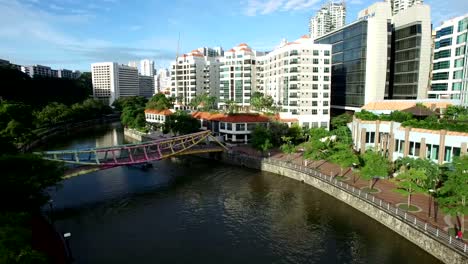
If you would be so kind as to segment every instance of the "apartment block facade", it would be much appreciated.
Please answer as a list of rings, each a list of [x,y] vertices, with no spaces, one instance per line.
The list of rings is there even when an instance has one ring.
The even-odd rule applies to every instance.
[[[317,11],[316,15],[310,18],[309,23],[309,34],[313,40],[314,39],[318,38],[330,32],[340,28],[345,25],[346,15],[346,7],[344,1],[334,2],[336,1],[330,1],[325,4]]]
[[[385,0],[391,4],[392,14],[395,15],[401,11],[406,9],[414,5],[421,4],[423,4],[423,0]]]
[[[205,93],[211,94],[216,93],[219,86],[219,63],[215,57],[206,57],[198,50],[193,50],[193,51],[178,57],[176,61],[171,64],[171,89],[170,94],[176,98],[176,105],[187,106],[195,96]]]
[[[461,100],[463,105],[468,106],[468,50],[467,46],[468,22],[468,14],[445,21],[439,26],[435,28],[436,33],[433,57],[433,66],[431,86],[428,94],[429,98],[440,99],[454,99]]]
[[[247,44],[242,43],[237,46],[229,50],[224,52],[224,56],[220,60],[221,64],[220,69],[220,85],[218,86],[219,92],[219,99],[218,106],[222,106],[226,105],[226,102],[230,100],[234,101],[238,106],[245,107],[250,106],[250,99],[252,94],[252,90],[256,85],[256,64],[257,66],[256,52],[250,48]]]
[[[257,90],[265,94],[272,96],[276,105],[282,107],[282,111],[291,114],[287,117],[296,119],[301,126],[306,127],[320,127],[329,128],[330,113],[331,69],[331,45],[323,44],[314,44],[313,39],[306,35],[292,42],[287,42],[264,56],[257,57],[258,64],[257,67]]]
[[[415,5],[392,16],[390,2],[378,2],[359,12],[357,21],[317,39],[315,43],[326,44],[332,44],[332,68],[331,107],[336,110],[345,110],[356,111],[365,104],[374,101],[388,99],[422,99],[427,98],[427,93],[431,60],[431,31],[430,8],[426,5]]]

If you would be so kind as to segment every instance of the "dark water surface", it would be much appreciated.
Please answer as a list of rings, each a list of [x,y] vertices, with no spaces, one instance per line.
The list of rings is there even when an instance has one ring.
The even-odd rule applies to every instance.
[[[70,244],[76,263],[304,263],[440,263],[435,258],[370,218],[314,188],[274,174],[219,164],[215,162],[196,158],[185,158],[155,162],[154,167],[146,171],[136,167],[122,167],[97,172],[65,180],[61,188],[53,194],[56,222],[59,231],[72,233]],[[115,125],[88,131],[73,133],[48,144],[47,149],[83,148],[123,143],[122,129]]]

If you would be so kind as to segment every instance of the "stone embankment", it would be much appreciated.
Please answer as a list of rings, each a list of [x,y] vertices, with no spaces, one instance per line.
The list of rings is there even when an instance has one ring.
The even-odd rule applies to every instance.
[[[268,158],[258,158],[246,155],[231,153],[224,153],[221,157],[222,161],[229,164],[251,168],[274,173],[294,179],[310,185],[324,192],[362,212],[400,235],[418,246],[445,263],[456,264],[468,263],[468,250],[466,244],[451,237],[447,233],[416,217],[400,209],[389,203],[350,185],[334,178],[307,167],[299,165]]]

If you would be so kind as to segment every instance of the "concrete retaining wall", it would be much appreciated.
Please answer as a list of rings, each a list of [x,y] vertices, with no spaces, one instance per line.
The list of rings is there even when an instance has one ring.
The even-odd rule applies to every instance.
[[[372,204],[317,178],[308,175],[297,171],[257,160],[225,155],[222,158],[223,162],[234,165],[239,165],[273,173],[288,177],[308,184],[324,192],[364,213],[410,241],[445,263],[456,264],[468,263],[468,258],[464,255],[449,247],[396,217],[378,208]]]

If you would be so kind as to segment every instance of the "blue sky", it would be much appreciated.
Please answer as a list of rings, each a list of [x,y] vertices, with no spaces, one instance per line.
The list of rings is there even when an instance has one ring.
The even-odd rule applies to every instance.
[[[0,0],[0,58],[20,64],[41,64],[59,68],[75,69],[89,71],[91,62],[112,61],[126,63],[130,60],[149,58],[155,60],[157,68],[168,66],[170,60],[175,57],[179,31],[181,36],[180,48],[181,54],[202,46],[223,46],[226,50],[244,41],[256,50],[268,50],[277,45],[282,38],[293,40],[308,32],[308,19],[324,1],[320,0],[174,0],[50,0]],[[468,12],[468,0],[427,0],[424,2],[432,6],[433,25],[438,25],[442,20]],[[347,0],[347,23],[355,20],[358,12],[376,1],[370,0]]]

